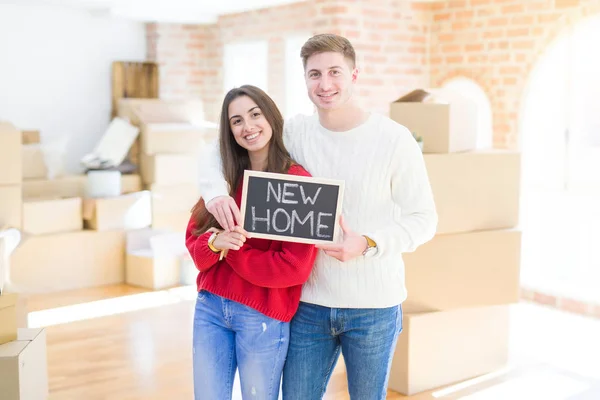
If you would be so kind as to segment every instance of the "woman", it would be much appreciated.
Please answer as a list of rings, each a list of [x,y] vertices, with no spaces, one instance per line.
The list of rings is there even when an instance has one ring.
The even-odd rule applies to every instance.
[[[308,278],[316,256],[316,248],[312,245],[251,238],[240,226],[231,232],[224,232],[200,200],[193,209],[186,235],[186,245],[199,272],[197,280],[198,294],[195,312],[193,339],[194,386],[196,399],[230,399],[236,367],[239,371],[243,398],[264,399],[278,399],[280,380],[289,342],[289,323],[298,308],[302,285]],[[283,144],[283,119],[273,100],[259,88],[247,85],[231,90],[226,96],[222,105],[220,127],[220,145],[224,174],[230,189],[230,194],[240,206],[243,173],[246,169],[306,176],[310,176],[306,170],[294,163]],[[227,256],[220,261],[220,250],[228,250]]]

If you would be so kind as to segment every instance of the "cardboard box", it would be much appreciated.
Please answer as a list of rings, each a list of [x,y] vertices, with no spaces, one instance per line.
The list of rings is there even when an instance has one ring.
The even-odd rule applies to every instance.
[[[154,155],[142,155],[140,159],[141,163],[141,171],[142,179],[145,184],[174,185],[189,183],[194,184],[198,182],[198,161],[196,156],[183,154],[158,154]]]
[[[183,234],[171,233],[163,230],[145,229],[143,230],[129,232],[127,236],[126,279],[126,284],[152,289],[160,289],[179,285],[181,280],[180,269],[180,259],[187,251]]]
[[[86,175],[70,175],[50,180],[46,179],[38,180],[28,180],[23,182],[23,196],[27,198],[42,197],[85,197]],[[124,194],[141,191],[142,189],[141,177],[138,175],[121,175],[121,189]]]
[[[390,105],[390,118],[406,127],[414,134],[423,138],[423,153],[448,153],[472,150],[476,148],[477,138],[477,108],[474,102],[452,91],[445,89],[418,89],[401,97]]]
[[[22,167],[23,179],[43,179],[47,177],[48,172],[45,161],[43,152],[41,146],[37,144],[29,144],[21,146],[22,152]]]
[[[424,158],[433,192],[439,219],[436,234],[456,233],[473,231],[512,228],[518,225],[520,193],[520,153],[499,150],[469,152],[446,154],[425,154]]]
[[[83,229],[82,209],[82,201],[80,197],[56,199],[26,199],[23,204],[23,231],[30,234],[39,235],[64,232],[78,231]]]
[[[80,231],[75,232],[29,237],[17,248],[11,259],[12,279],[14,283],[28,292],[40,293],[83,288],[123,283],[125,274],[125,233],[121,231]],[[43,254],[43,263],[39,260]]]
[[[22,135],[21,131],[11,124],[4,121],[0,121],[0,185],[13,185],[20,184],[22,179],[22,154],[21,150],[22,142]]]
[[[0,346],[0,392],[2,400],[29,400],[46,399],[49,393],[48,380],[48,370],[46,340],[46,329],[19,329],[17,340]]]
[[[204,142],[204,138],[209,136],[208,132],[201,128],[187,123],[153,123],[151,124],[143,124],[141,130],[141,144],[142,152],[149,155],[164,153],[181,153],[198,154]]]
[[[22,225],[22,185],[14,185],[4,186],[0,185],[0,228],[9,227],[21,229]]]
[[[181,212],[165,213],[157,214],[153,215],[152,228],[156,229],[160,229],[172,231],[177,232],[185,232],[189,223],[191,215],[190,211],[179,211]]]
[[[179,260],[175,257],[159,257],[154,255],[151,249],[145,249],[126,254],[126,284],[152,289],[162,289],[179,285],[180,283],[180,275]]]
[[[151,202],[151,195],[149,191],[143,191],[110,198],[83,199],[83,216],[86,228],[100,231],[120,229],[125,230],[140,229],[150,226],[152,221]]]
[[[403,307],[403,330],[399,337],[393,358],[388,387],[393,390],[406,395],[411,395],[452,383],[482,375],[504,367],[508,361],[509,327],[509,306],[495,306],[452,310],[439,312],[426,308],[405,303]]]
[[[412,253],[403,253],[408,301],[436,310],[448,310],[460,308],[516,303],[519,299],[521,232],[517,230],[493,230],[449,235],[438,235]]]
[[[153,215],[157,215],[178,212],[185,212],[189,213],[200,197],[200,195],[197,184],[182,184],[180,185],[151,185],[150,189],[152,196],[152,211]]]
[[[0,297],[0,345],[16,340],[17,336],[17,311],[16,309],[18,298],[17,294],[11,294],[3,293]]]
[[[31,144],[36,144],[40,143],[40,131],[38,130],[22,130],[22,142],[24,145]]]
[[[191,100],[140,99],[131,98],[124,98],[119,100],[118,108],[117,112],[119,117],[126,119],[132,124],[139,126],[145,123],[187,123],[200,122],[204,120],[203,105],[201,101]]]

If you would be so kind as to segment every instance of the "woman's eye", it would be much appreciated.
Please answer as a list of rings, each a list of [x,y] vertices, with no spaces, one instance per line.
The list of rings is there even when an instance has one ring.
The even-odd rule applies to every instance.
[[[233,121],[232,124],[235,125],[239,124],[241,121],[240,119],[237,119]]]
[[[253,117],[257,117],[261,115],[260,113],[256,112],[257,113],[253,113]]]

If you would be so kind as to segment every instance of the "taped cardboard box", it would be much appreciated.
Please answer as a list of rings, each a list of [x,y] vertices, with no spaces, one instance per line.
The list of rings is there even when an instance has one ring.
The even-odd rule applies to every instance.
[[[520,182],[521,171],[520,164],[520,153],[502,150],[485,150],[480,151],[446,154],[425,154],[424,158],[439,218],[437,229],[437,234],[457,233],[481,230],[491,230],[517,227],[519,220]]]
[[[509,329],[510,308],[506,305],[438,311],[408,302],[403,304],[403,328],[398,340],[393,358],[388,387],[393,390],[405,395],[412,395],[428,390],[485,374],[505,367],[508,361]]]
[[[16,309],[18,296],[15,294],[2,293],[0,296],[0,345],[17,339],[17,311]]]
[[[390,118],[409,129],[415,136],[423,137],[423,153],[448,153],[475,150],[477,141],[477,106],[473,101],[451,90],[435,88],[433,89],[417,89],[401,97],[390,105]]]
[[[24,145],[29,144],[36,144],[40,143],[40,131],[38,130],[22,130],[22,142]]]
[[[29,400],[46,399],[49,393],[46,333],[45,329],[18,329],[17,340],[0,345],[0,392],[2,400]]]
[[[87,178],[86,175],[69,175],[54,179],[28,180],[23,182],[23,196],[27,198],[44,197],[84,197],[85,195]],[[138,175],[131,174],[127,175],[121,175],[121,190],[123,194],[141,191],[142,187],[141,177]]]
[[[36,235],[76,231],[83,230],[82,208],[82,200],[79,196],[72,198],[48,198],[26,199],[23,205],[23,232]]]
[[[150,189],[152,196],[152,210],[153,216],[177,212],[189,212],[199,199],[200,195],[197,184],[166,185],[151,185]]]
[[[519,301],[520,285],[520,269],[521,231],[508,229],[510,230],[495,230],[443,235],[438,235],[412,253],[403,254],[405,266],[406,286],[408,294],[408,301],[436,310],[449,310],[461,308],[515,303]]]
[[[22,154],[21,150],[22,142],[22,132],[9,122],[4,121],[0,121],[0,185],[16,185],[21,183],[22,179]]]
[[[12,185],[4,186],[0,185],[0,228],[10,227],[20,229],[22,228],[22,214],[23,210],[22,193],[22,185]]]
[[[205,138],[216,136],[209,129],[185,123],[152,123],[150,124],[143,124],[141,130],[141,144],[143,153],[149,155],[164,153],[179,153],[198,154],[204,144]]]
[[[175,232],[185,232],[189,223],[191,215],[191,211],[178,211],[180,212],[165,213],[157,214],[153,215],[152,228],[157,229],[167,230]]]
[[[121,231],[105,231],[101,232],[84,230],[83,231],[27,237],[11,256],[12,279],[15,285],[23,288],[29,293],[41,293],[84,288],[124,283],[125,270],[125,233]],[[43,254],[43,262],[40,262],[40,254]]]
[[[48,172],[45,161],[42,147],[38,144],[28,144],[22,146],[22,165],[23,179],[42,179],[47,178]]]
[[[142,230],[129,232],[127,238],[126,277],[126,284],[152,289],[162,289],[179,285],[181,281],[180,266],[180,258],[186,251],[184,235],[160,230],[146,229]]]
[[[145,184],[174,185],[190,183],[194,184],[198,182],[198,172],[197,157],[192,155],[182,154],[157,154],[155,155],[142,155],[140,160],[141,162],[141,171],[142,179]]]
[[[151,202],[151,196],[149,191],[142,191],[110,198],[83,199],[83,216],[86,228],[100,231],[120,229],[125,230],[141,229],[150,226],[152,221]]]

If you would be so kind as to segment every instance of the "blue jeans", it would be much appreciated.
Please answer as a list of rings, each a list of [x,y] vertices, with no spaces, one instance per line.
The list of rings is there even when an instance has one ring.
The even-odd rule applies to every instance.
[[[193,370],[195,399],[218,400],[231,399],[235,370],[239,368],[240,381],[243,399],[276,400],[279,394],[281,375],[289,343],[289,324],[270,318],[251,308],[202,290],[198,295],[195,312],[193,335]]]
[[[398,336],[402,329],[402,305],[380,309],[358,309],[330,308],[301,302],[298,311],[291,322],[290,343],[283,375],[283,400],[315,400],[322,399],[328,382],[341,350],[346,366],[349,392],[351,400],[380,400],[385,399],[392,358]]]

